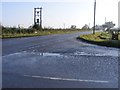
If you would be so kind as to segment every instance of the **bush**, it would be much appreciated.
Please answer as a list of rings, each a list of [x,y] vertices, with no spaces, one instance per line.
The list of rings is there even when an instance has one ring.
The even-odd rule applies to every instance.
[[[43,29],[38,25],[36,24],[34,25],[33,25],[32,29],[41,30]]]

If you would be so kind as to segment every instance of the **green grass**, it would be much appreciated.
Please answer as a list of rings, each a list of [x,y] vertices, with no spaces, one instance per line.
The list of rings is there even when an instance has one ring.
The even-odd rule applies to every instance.
[[[26,37],[39,36],[47,35],[58,34],[67,34],[74,33],[82,31],[85,31],[83,30],[47,30],[45,31],[38,31],[38,33],[29,33],[31,34],[27,33],[23,34],[24,33],[18,34],[19,33],[11,34],[12,33],[6,34],[2,34],[2,38],[4,39],[5,38],[13,38]]]
[[[80,39],[81,39],[90,43],[91,43],[99,45],[111,47],[115,47],[120,48],[120,34],[119,36],[119,40],[111,40],[111,34],[110,34],[107,32],[97,32],[96,34],[92,34],[82,35],[79,37],[77,38]]]
[[[101,33],[97,33],[94,35],[95,34],[82,35],[79,37],[85,39],[86,40],[99,42],[104,41],[104,39],[100,39],[100,37],[99,37]]]

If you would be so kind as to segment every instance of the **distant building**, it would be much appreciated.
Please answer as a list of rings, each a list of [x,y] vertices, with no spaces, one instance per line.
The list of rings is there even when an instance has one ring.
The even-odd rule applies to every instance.
[[[103,30],[104,29],[102,25],[96,25],[95,28],[95,30]]]
[[[111,21],[112,22],[107,22],[104,24],[102,26],[104,30],[112,28],[116,25]]]
[[[82,28],[83,30],[87,30],[90,29],[88,25],[86,23]]]
[[[96,25],[95,28],[95,30],[104,30],[103,26],[101,25]],[[92,29],[93,31],[93,26]]]
[[[116,25],[111,21],[112,22],[105,22],[105,24],[101,25],[97,25],[95,26],[95,30],[107,30],[112,28]],[[93,30],[93,27],[92,28]]]

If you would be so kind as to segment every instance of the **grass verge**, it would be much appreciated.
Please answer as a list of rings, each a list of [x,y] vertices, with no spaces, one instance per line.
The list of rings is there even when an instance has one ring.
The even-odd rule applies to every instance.
[[[97,33],[93,35],[93,34],[82,35],[76,39],[81,39],[83,41],[90,43],[99,45],[104,46],[111,47],[120,48],[120,34],[119,36],[119,40],[111,40],[111,35],[109,33],[105,32],[97,32]]]

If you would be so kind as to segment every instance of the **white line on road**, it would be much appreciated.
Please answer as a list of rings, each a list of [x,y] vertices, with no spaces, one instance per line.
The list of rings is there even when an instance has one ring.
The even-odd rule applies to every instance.
[[[86,80],[78,79],[74,79],[62,78],[50,77],[38,76],[36,76],[24,75],[26,77],[39,78],[44,79],[57,80],[70,81],[83,82],[89,82],[102,83],[108,83],[110,81],[106,81],[96,80]]]
[[[6,57],[15,55],[19,55],[21,53],[18,52],[16,53],[10,54],[2,56],[2,57]]]

